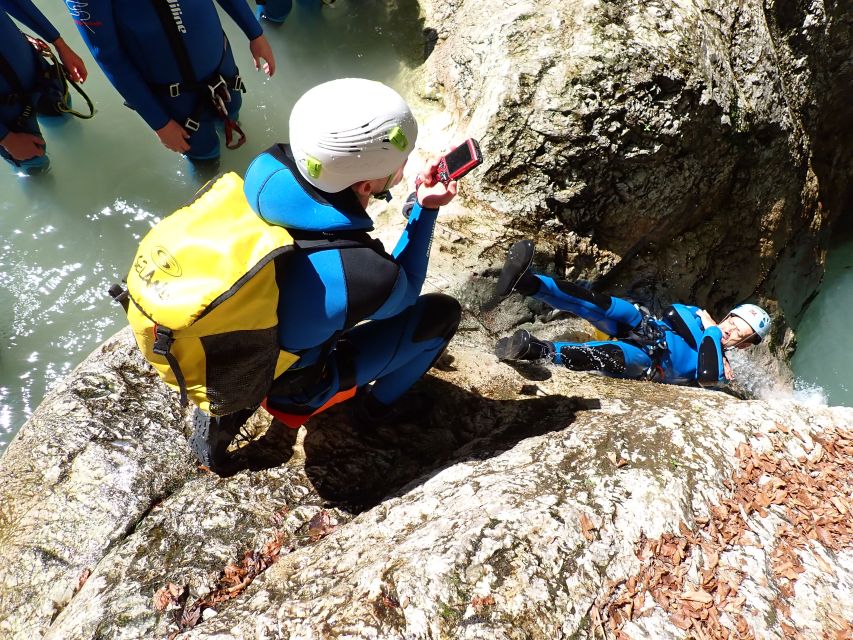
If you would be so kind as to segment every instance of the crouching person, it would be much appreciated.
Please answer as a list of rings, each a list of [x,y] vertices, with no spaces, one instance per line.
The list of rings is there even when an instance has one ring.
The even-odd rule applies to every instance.
[[[356,429],[369,430],[378,425],[425,414],[429,399],[411,392],[399,400],[439,357],[458,328],[462,308],[453,297],[436,293],[422,295],[434,227],[440,207],[449,203],[457,193],[455,181],[445,185],[435,179],[436,165],[428,164],[421,173],[416,202],[400,239],[391,254],[369,235],[374,225],[366,209],[372,197],[383,197],[402,180],[403,170],[417,139],[417,124],[407,104],[395,91],[377,82],[359,79],[343,79],[324,83],[308,91],[296,103],[290,117],[290,144],[277,144],[258,156],[248,168],[244,182],[245,195],[254,212],[267,223],[285,228],[296,246],[276,273],[279,298],[277,335],[280,348],[299,359],[273,381],[263,405],[281,421],[296,428],[312,415],[348,399]],[[197,409],[190,445],[199,462],[218,472],[227,467],[227,446],[256,407],[248,406],[243,410],[218,417]]]

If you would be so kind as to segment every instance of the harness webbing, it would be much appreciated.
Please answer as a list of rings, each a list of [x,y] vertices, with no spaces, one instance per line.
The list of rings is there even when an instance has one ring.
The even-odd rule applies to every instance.
[[[187,129],[193,132],[199,129],[204,96],[208,97],[216,113],[223,120],[227,149],[237,149],[247,140],[245,134],[236,121],[229,117],[224,103],[230,100],[229,87],[217,70],[222,66],[222,59],[210,77],[201,80],[196,76],[187,47],[172,13],[168,0],[149,0],[154,8],[175,57],[181,76],[181,82],[175,92],[175,85],[166,85],[171,97],[178,97],[181,86],[187,89],[196,89],[201,92],[208,91],[208,96],[199,95],[194,109],[183,125]],[[228,45],[227,37],[224,34],[223,59]],[[238,90],[244,89],[238,73],[239,87],[234,88]],[[236,131],[238,135],[237,141],[233,143],[233,135]]]

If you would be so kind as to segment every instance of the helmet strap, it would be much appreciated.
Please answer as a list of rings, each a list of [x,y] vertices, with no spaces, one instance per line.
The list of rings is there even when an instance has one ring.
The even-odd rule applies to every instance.
[[[392,181],[396,174],[395,173],[388,176],[382,190],[380,192],[372,194],[373,197],[377,199],[384,200],[389,203],[392,199],[392,195],[390,191],[390,186]]]

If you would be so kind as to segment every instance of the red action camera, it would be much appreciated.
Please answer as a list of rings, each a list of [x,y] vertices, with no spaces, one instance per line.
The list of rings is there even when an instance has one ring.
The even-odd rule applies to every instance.
[[[437,177],[440,181],[446,184],[453,180],[457,180],[465,175],[484,161],[477,140],[470,138],[439,159]]]

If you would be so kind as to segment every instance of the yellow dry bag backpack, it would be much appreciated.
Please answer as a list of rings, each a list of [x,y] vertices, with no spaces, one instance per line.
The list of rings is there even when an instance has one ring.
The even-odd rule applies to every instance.
[[[259,405],[273,381],[299,358],[279,348],[277,332],[278,287],[275,272],[283,267],[283,257],[295,247],[292,236],[282,227],[267,224],[252,211],[243,193],[243,181],[236,173],[227,173],[203,188],[192,202],[157,223],[141,242],[126,280],[127,290],[115,284],[110,293],[124,305],[139,348],[167,384],[180,392],[182,405],[187,405],[187,397],[202,409],[216,416]]]

